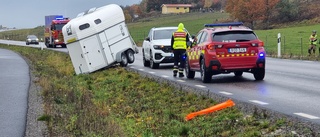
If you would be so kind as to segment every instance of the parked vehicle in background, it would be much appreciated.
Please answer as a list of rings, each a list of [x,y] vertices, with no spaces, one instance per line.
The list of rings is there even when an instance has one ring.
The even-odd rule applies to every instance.
[[[107,67],[114,64],[119,64],[124,67],[134,62],[135,58],[134,54],[138,53],[138,49],[129,32],[126,24],[125,23],[125,17],[123,11],[121,7],[115,4],[111,4],[98,8],[93,8],[85,12],[80,14],[69,22],[63,28],[63,35],[66,42],[70,57],[74,67],[76,74],[89,73],[93,72],[100,69]]]
[[[160,63],[173,63],[174,61],[174,57],[171,45],[171,38],[173,34],[178,28],[179,27],[154,27],[156,28],[151,28],[148,35],[143,42],[142,49],[143,59],[143,63],[145,67],[149,66],[153,69],[155,69],[159,68]],[[184,31],[188,32],[187,30]]]
[[[264,43],[258,39],[257,35],[252,30],[245,26],[240,22],[235,22],[233,23],[206,24],[204,29],[200,30],[196,36],[194,41],[195,45],[187,51],[186,69],[185,70],[187,78],[194,78],[196,70],[201,73],[201,78],[204,83],[207,83],[211,81],[213,75],[228,73],[232,72],[237,76],[242,76],[243,72],[253,73],[255,80],[263,80],[265,75],[265,56]]]
[[[28,35],[26,39],[26,45],[33,44],[39,45],[37,44],[39,44],[39,40],[37,36],[33,35]]]
[[[62,32],[62,27],[70,21],[68,18],[65,18],[61,15],[48,15],[50,16],[45,16],[45,28],[44,33],[45,45],[49,48],[56,48],[58,44],[59,45],[62,47],[66,47],[66,45],[64,42],[64,38]]]

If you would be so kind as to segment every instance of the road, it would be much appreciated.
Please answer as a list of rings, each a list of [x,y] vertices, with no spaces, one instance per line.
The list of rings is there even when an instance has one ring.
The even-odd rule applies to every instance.
[[[136,61],[128,66],[142,72],[148,73],[154,75],[183,84],[206,90],[233,99],[248,103],[257,105],[263,108],[267,108],[281,113],[299,118],[320,125],[320,90],[317,84],[320,84],[320,63],[315,61],[292,60],[271,58],[267,58],[266,63],[266,75],[264,81],[255,81],[253,75],[249,73],[244,73],[242,77],[236,77],[232,74],[228,74],[214,75],[211,83],[205,84],[201,82],[200,73],[196,71],[196,75],[194,79],[180,78],[172,78],[172,64],[161,64],[159,69],[153,69],[143,66],[141,50],[136,56]],[[69,52],[64,48],[53,49],[65,52]]]
[[[28,93],[30,81],[29,73],[29,69],[28,65],[23,58],[16,53],[12,51],[4,49],[0,49],[0,137],[19,137],[24,136],[26,121],[28,102]]]
[[[296,117],[319,124],[320,124],[320,91],[319,87],[320,79],[320,62],[311,61],[291,60],[271,58],[267,58],[266,67],[266,75],[264,81],[256,81],[251,73],[244,73],[242,77],[234,77],[234,74],[228,74],[214,75],[211,83],[206,84],[202,83],[199,72],[196,72],[196,75],[194,79],[180,78],[172,78],[172,65],[160,65],[160,69],[153,69],[143,66],[142,57],[141,52],[136,57],[136,61],[131,65],[129,67],[168,79],[178,82],[207,90],[223,96],[243,101],[248,103],[253,104],[279,112]]]

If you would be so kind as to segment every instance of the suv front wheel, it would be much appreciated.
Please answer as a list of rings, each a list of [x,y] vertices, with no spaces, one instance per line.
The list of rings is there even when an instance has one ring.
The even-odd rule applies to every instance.
[[[144,49],[143,51],[142,49],[143,59],[143,65],[146,67],[150,66],[150,62],[146,60],[145,55]]]
[[[153,69],[158,69],[159,67],[159,63],[156,63],[153,61],[154,57],[153,59],[153,54],[150,50],[150,67]]]

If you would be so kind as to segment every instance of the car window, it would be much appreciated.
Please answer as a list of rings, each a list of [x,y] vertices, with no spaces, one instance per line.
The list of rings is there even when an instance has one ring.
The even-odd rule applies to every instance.
[[[54,25],[54,30],[62,30],[62,29],[65,24],[58,24]]]
[[[152,29],[151,29],[148,34],[148,37],[151,38],[152,36]]]
[[[207,41],[207,32],[203,32],[202,36],[201,37],[200,43],[202,43],[206,41]]]
[[[173,32],[177,31],[175,30],[177,29],[168,29],[164,30],[155,30],[153,36],[153,40],[164,39],[171,39]]]
[[[257,39],[257,36],[251,31],[228,31],[224,32],[221,32],[215,33],[212,35],[213,39],[213,41],[222,42],[238,42],[249,41]]]
[[[196,40],[197,44],[199,44],[201,39],[201,37],[203,33],[204,32],[202,32],[198,33],[198,35],[196,36]]]
[[[28,35],[30,36],[26,36],[29,38],[38,38],[34,35]]]

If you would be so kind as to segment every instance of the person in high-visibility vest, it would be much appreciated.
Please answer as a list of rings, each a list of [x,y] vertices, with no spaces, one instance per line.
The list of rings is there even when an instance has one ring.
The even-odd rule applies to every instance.
[[[317,41],[318,43],[316,31],[314,30],[313,30],[311,35],[309,39],[309,45],[310,43],[308,51],[310,57],[311,53],[312,50],[314,55],[315,53],[316,47]],[[319,51],[320,53],[320,49],[319,47]]]
[[[173,76],[176,77],[178,72],[179,72],[179,77],[184,77],[183,71],[184,71],[186,54],[187,44],[189,41],[189,37],[188,33],[184,31],[184,25],[183,23],[179,23],[177,31],[174,32],[171,39],[171,46],[173,51],[174,57],[174,61]]]

